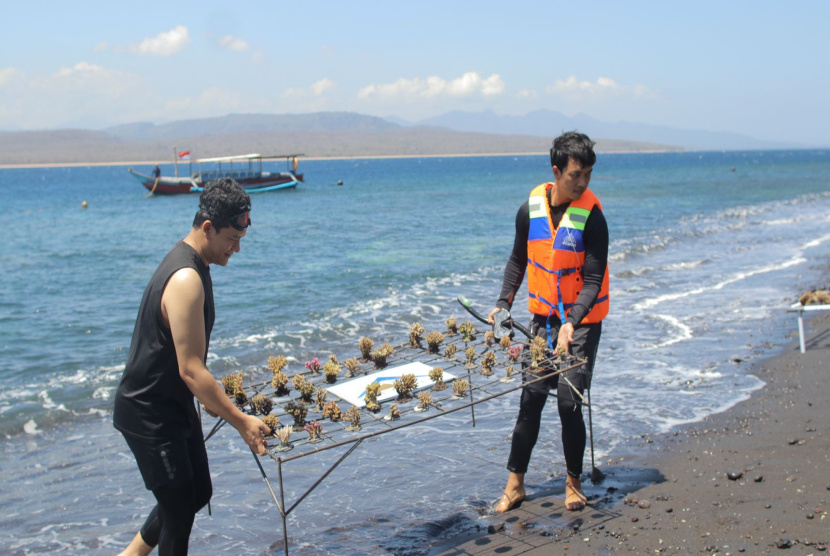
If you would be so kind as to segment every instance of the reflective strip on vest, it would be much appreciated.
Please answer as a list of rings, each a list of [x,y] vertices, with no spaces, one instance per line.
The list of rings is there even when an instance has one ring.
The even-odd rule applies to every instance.
[[[587,219],[590,214],[590,210],[588,210],[576,207],[569,207],[563,216],[560,223],[560,228],[564,227],[567,228],[573,228],[584,232],[584,230]]]
[[[529,209],[530,222],[528,240],[551,238],[551,232],[548,221],[545,207],[546,197],[535,196],[530,198],[528,205]]]

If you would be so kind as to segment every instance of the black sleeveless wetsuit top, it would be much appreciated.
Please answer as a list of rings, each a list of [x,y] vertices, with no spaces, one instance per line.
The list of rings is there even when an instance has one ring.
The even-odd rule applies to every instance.
[[[205,361],[215,316],[212,282],[209,268],[191,246],[180,240],[165,257],[153,275],[144,292],[135,326],[128,358],[122,379],[115,396],[113,424],[122,432],[136,437],[155,440],[171,440],[185,436],[198,421],[193,395],[180,376],[176,353],[170,329],[164,322],[161,311],[161,298],[170,277],[181,268],[194,268],[201,278],[204,291],[205,351]]]

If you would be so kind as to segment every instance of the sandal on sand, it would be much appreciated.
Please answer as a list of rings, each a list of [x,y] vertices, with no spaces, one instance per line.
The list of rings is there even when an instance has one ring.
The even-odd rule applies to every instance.
[[[524,493],[516,494],[512,497],[505,491],[494,507],[494,512],[500,514],[519,506],[526,496]]]
[[[571,484],[570,480],[566,480],[565,491],[566,494],[565,505],[568,511],[576,511],[581,510],[587,505],[587,499],[581,491],[581,486],[577,480],[576,485]]]

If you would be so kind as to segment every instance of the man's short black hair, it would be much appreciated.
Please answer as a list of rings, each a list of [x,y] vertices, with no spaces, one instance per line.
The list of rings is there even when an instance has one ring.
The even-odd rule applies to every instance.
[[[587,135],[573,131],[564,133],[553,140],[553,144],[550,152],[551,166],[556,166],[560,171],[564,171],[567,166],[570,159],[573,159],[583,167],[592,167],[596,161],[596,155],[593,150],[595,143]]]
[[[217,231],[230,225],[231,221],[246,212],[250,211],[250,197],[236,181],[230,178],[221,178],[207,183],[200,196],[199,203],[199,209],[194,218],[193,227],[197,227],[209,219]]]

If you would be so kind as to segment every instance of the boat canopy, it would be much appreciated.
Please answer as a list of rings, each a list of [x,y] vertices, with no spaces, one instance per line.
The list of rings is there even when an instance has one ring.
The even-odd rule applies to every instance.
[[[289,159],[300,156],[305,156],[301,153],[292,154],[270,155],[264,156],[258,153],[252,153],[250,154],[246,154],[220,157],[204,158],[193,160],[192,162],[198,163],[215,162],[227,162],[243,160],[264,159]]]
[[[302,153],[295,153],[291,154],[287,154],[273,155],[263,156],[260,158],[267,159],[290,159],[295,157],[306,156]]]
[[[227,162],[239,160],[244,160],[259,159],[264,158],[260,154],[256,153],[252,153],[250,154],[238,155],[221,157],[207,158],[198,159],[193,161],[198,163],[207,162]]]

